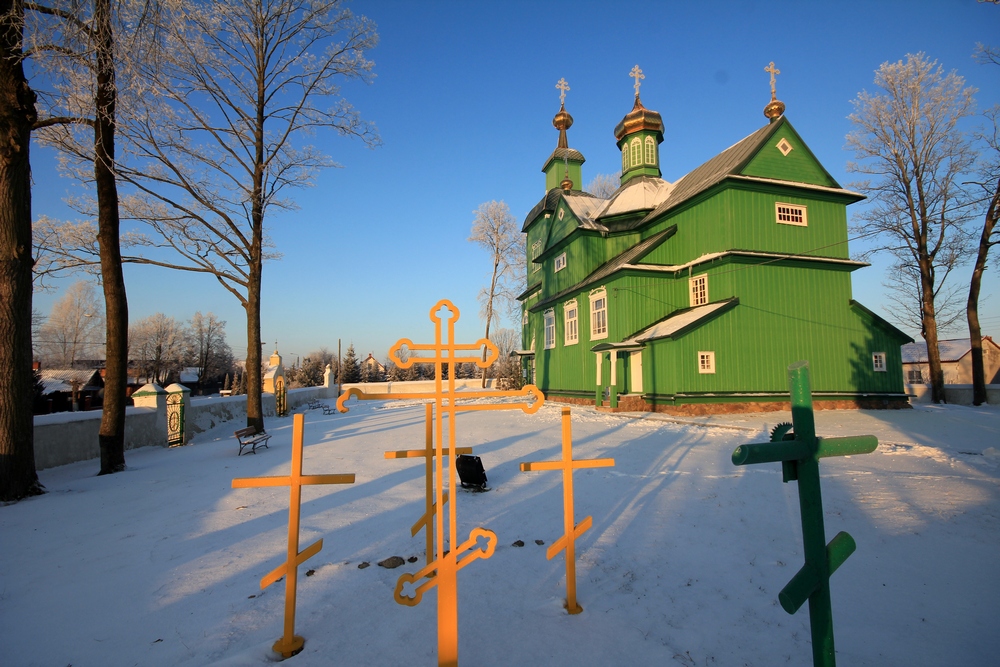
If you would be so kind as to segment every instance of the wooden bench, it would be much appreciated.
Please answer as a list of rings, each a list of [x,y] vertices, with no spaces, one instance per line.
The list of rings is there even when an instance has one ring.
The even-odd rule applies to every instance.
[[[255,427],[251,426],[235,431],[234,435],[238,439],[240,446],[238,456],[241,455],[246,447],[250,447],[252,453],[256,453],[256,446],[262,446],[267,447],[267,442],[271,436],[265,432],[258,432]]]
[[[320,406],[323,408],[323,414],[326,415],[335,414],[336,412],[336,408],[332,408],[328,405],[324,404]]]

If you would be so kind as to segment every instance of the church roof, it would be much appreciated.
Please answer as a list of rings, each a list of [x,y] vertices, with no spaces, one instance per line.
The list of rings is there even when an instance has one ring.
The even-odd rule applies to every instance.
[[[532,306],[529,310],[535,311],[591,284],[599,282],[627,265],[639,260],[676,232],[678,228],[674,225],[636,244],[600,266],[580,282],[549,297]]]
[[[631,212],[652,210],[668,198],[674,186],[663,179],[651,176],[639,176],[631,179],[623,186],[616,190],[597,212],[594,218],[598,219],[626,214]]]
[[[553,188],[546,193],[543,197],[529,212],[525,218],[521,231],[526,232],[531,225],[543,211],[554,211],[560,199],[565,197],[572,209],[574,202],[574,198],[587,198],[595,200],[597,204],[603,203],[604,200],[597,197],[587,192],[579,190],[571,190],[567,191],[559,188]]]
[[[675,311],[666,317],[625,340],[625,344],[640,344],[654,340],[676,336],[688,330],[710,316],[739,304],[737,296],[728,299],[707,304]]]
[[[557,147],[544,163],[542,169],[543,172],[553,160],[572,160],[580,162],[585,162],[585,158],[578,150],[570,148]]]

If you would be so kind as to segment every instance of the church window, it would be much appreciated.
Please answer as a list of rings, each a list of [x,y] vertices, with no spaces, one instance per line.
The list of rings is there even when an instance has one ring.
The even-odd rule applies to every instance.
[[[707,274],[689,278],[690,294],[690,306],[694,307],[706,304],[708,303]]]
[[[555,347],[555,318],[553,309],[549,309],[544,312],[544,349],[551,349]]]
[[[628,146],[626,143],[622,148],[622,172],[627,171],[629,167],[629,161]]]
[[[642,145],[639,138],[635,137],[630,141],[631,151],[631,166],[635,167],[640,165],[642,161]]]
[[[645,137],[645,162],[649,165],[656,165],[656,146],[654,138],[650,136]]]
[[[566,252],[564,252],[557,256],[554,261],[554,271],[557,272],[565,268],[567,264]]]
[[[879,372],[887,372],[886,361],[886,352],[876,352],[872,354],[873,362],[873,367],[874,371]]]
[[[805,206],[776,202],[776,215],[777,223],[800,226],[807,226],[807,214]]]
[[[564,306],[564,345],[570,345],[578,343],[578,317],[577,302],[575,299],[567,302]]]
[[[699,374],[715,374],[715,356],[714,351],[699,351],[698,354]]]
[[[607,338],[608,334],[607,303],[607,299],[606,290],[602,288],[590,294],[590,308],[591,340]]]
[[[792,145],[783,137],[776,146],[783,156],[788,156],[793,149]]]
[[[535,263],[534,260],[541,254],[542,246],[542,241],[538,240],[533,243],[531,247],[532,273],[538,271],[541,267],[541,263]]]

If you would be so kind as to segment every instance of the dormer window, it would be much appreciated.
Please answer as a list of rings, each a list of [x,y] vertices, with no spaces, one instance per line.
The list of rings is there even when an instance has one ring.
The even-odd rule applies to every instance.
[[[630,142],[631,150],[631,166],[635,167],[641,165],[642,153],[642,145],[640,140],[638,137],[634,137]]]
[[[645,141],[645,160],[648,165],[656,165],[656,144],[654,138],[651,136],[646,136]]]
[[[783,156],[788,156],[791,151],[793,150],[793,146],[783,137],[776,146]]]

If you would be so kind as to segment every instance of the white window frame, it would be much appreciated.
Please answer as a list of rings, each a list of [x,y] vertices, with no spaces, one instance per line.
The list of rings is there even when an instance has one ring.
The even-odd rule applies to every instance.
[[[873,352],[872,356],[873,370],[876,372],[887,372],[886,356],[886,352]]]
[[[700,374],[716,374],[715,354],[714,351],[698,351],[698,366]]]
[[[591,292],[589,299],[590,303],[590,340],[596,340],[604,339],[608,337],[608,306],[606,289],[602,287]],[[594,308],[599,304],[603,305],[599,308]]]
[[[542,243],[540,239],[532,243],[531,250],[531,255],[532,273],[536,272],[541,269],[541,264],[534,262],[541,253]]]
[[[804,227],[808,225],[807,214],[807,207],[803,205],[780,202],[776,202],[775,206],[776,222],[781,224]]]
[[[544,330],[544,349],[553,349],[555,346],[555,317],[553,309],[549,309],[543,312]]]
[[[651,136],[646,136],[644,143],[645,143],[645,160],[648,165],[656,166],[656,147],[654,138]]]
[[[527,326],[529,321],[529,313],[526,307],[523,309],[522,322],[522,326]]]
[[[563,307],[564,313],[564,345],[574,345],[578,343],[579,339],[579,330],[578,325],[579,313],[576,298],[565,303]]]
[[[708,274],[700,274],[689,278],[689,286],[690,306],[693,307],[707,304],[709,302],[708,291]]]
[[[629,166],[629,147],[627,141],[622,147],[622,165],[623,173],[628,170]]]
[[[782,138],[776,145],[776,148],[781,152],[783,156],[788,156],[794,148],[786,138]]]
[[[642,163],[642,145],[639,137],[635,137],[630,141],[631,158],[630,162],[632,167],[640,166]]]
[[[567,261],[566,254],[567,253],[563,252],[555,258],[554,263],[554,272],[558,272],[567,267]]]
[[[914,369],[907,369],[907,384],[924,384],[923,374],[921,368]]]

